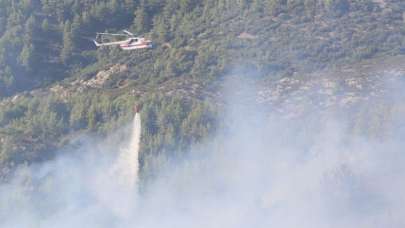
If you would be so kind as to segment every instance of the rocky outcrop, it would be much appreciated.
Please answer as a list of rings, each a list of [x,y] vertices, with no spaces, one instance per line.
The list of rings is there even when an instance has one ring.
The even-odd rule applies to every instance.
[[[290,115],[297,115],[305,111],[303,107],[311,107],[326,110],[329,108],[349,108],[354,105],[361,103],[366,104],[371,101],[390,95],[395,92],[397,83],[405,82],[405,67],[402,63],[403,57],[386,60],[381,61],[371,62],[365,62],[332,70],[327,70],[310,74],[283,78],[275,81],[269,81],[260,85],[257,94],[257,101],[262,104],[270,106],[280,112]]]
[[[251,98],[245,98],[250,102],[254,101],[264,106],[268,106],[286,116],[298,116],[310,107],[326,110],[330,108],[349,108],[359,103],[368,102],[391,93],[391,87],[401,81],[405,81],[405,56],[398,56],[390,58],[375,59],[322,71],[309,74],[295,74],[275,80],[270,77],[259,81],[255,87],[255,91]],[[162,81],[158,87],[151,88],[146,85],[131,85],[130,94],[141,99],[154,93],[163,94],[167,96],[173,96],[211,101],[219,104],[224,102],[224,98],[227,94],[224,88],[226,82],[216,82],[206,86],[197,79],[180,77]],[[34,90],[16,95],[0,102],[0,106],[15,103],[24,97],[34,97],[47,96],[50,92],[63,100],[68,101],[72,94],[79,93],[91,89],[102,89],[104,85],[116,75],[129,71],[126,65],[118,64],[99,72],[89,79],[79,79],[69,83],[55,85],[47,89]],[[117,87],[108,91],[121,91],[128,83],[121,87]]]
[[[123,73],[128,71],[128,67],[125,65],[116,64],[108,69],[103,71],[99,71],[96,75],[96,76],[86,81],[83,81],[82,84],[89,87],[98,88],[102,88],[102,86],[116,74]]]

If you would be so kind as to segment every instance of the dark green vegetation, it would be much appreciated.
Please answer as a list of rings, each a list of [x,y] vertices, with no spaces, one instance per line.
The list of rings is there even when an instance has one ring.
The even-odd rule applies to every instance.
[[[218,77],[232,63],[239,63],[247,58],[254,68],[264,72],[300,68],[309,70],[343,61],[352,61],[369,57],[382,52],[392,54],[404,52],[404,3],[398,0],[383,1],[382,5],[370,0],[267,0],[215,1],[211,0],[199,1],[192,0],[172,1],[143,1],[120,0],[103,1],[87,0],[83,1],[73,0],[63,1],[41,0],[8,1],[3,0],[0,3],[0,91],[3,96],[45,85],[75,75],[80,75],[80,69],[96,64],[92,69],[103,69],[105,65],[118,62],[126,62],[138,67],[131,67],[131,77],[143,77],[147,81],[157,82],[166,78],[182,76],[190,76],[208,80]],[[158,47],[153,51],[137,53],[125,53],[117,50],[107,49],[97,52],[88,38],[93,38],[97,31],[116,31],[126,28],[153,38]]]
[[[34,162],[46,160],[53,157],[57,148],[64,146],[70,138],[81,132],[96,132],[103,134],[128,124],[133,117],[134,96],[126,94],[113,95],[103,93],[99,91],[91,91],[72,96],[66,101],[54,96],[39,98],[33,97],[20,99],[17,104],[12,103],[3,106],[0,115],[0,124],[4,127],[0,133],[2,142],[0,146],[1,151],[0,164],[3,168],[3,172],[9,172],[10,166],[27,162]],[[179,97],[166,97],[154,95],[146,100],[142,111],[143,126],[143,150],[146,156],[156,156],[164,153],[179,156],[172,153],[186,150],[188,145],[199,141],[213,130],[215,125],[214,112],[209,104],[192,100],[188,101]]]
[[[140,100],[146,105],[142,113],[144,122],[143,153],[144,158],[168,151],[184,151],[193,141],[201,139],[215,129],[215,105],[199,94],[190,92],[189,86],[181,96],[175,92],[183,85],[195,84],[208,89],[225,75],[234,71],[236,65],[248,70],[249,74],[269,79],[292,76],[296,73],[305,73],[341,64],[352,63],[377,56],[399,55],[405,53],[405,3],[400,0],[373,1],[369,0],[195,0],[142,0],[138,1],[124,0],[24,0],[20,1],[0,0],[0,96],[3,100],[0,104],[0,165],[46,160],[53,156],[56,149],[63,145],[78,132],[106,133],[131,120],[133,103]],[[153,39],[156,49],[127,52],[114,48],[104,48],[96,50],[88,38],[93,38],[96,32],[107,31],[114,32],[125,28]],[[97,88],[86,86],[76,89],[99,72],[118,65],[125,66],[126,70],[111,74],[109,80]],[[50,92],[49,88],[57,84],[62,87],[56,92]],[[131,89],[140,90],[141,94],[134,95]]]

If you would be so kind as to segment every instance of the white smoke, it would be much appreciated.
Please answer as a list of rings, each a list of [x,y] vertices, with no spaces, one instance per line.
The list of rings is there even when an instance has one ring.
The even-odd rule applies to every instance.
[[[0,186],[0,227],[79,227],[85,225],[89,227],[110,227],[117,223],[122,223],[128,220],[136,205],[138,174],[138,157],[141,132],[141,121],[139,113],[136,113],[131,128],[118,132],[105,142],[89,139],[84,140],[85,144],[71,155],[62,157],[56,160],[41,165],[22,168],[18,171],[12,182]],[[122,136],[126,134],[132,135],[128,140]]]
[[[403,216],[405,201],[404,142],[398,137],[376,139],[352,134],[350,130],[351,120],[314,112],[296,119],[287,119],[262,107],[249,104],[250,100],[245,98],[256,91],[242,82],[242,90],[232,85],[228,92],[228,107],[223,117],[225,127],[205,143],[189,152],[194,156],[162,168],[159,177],[148,185],[142,194],[137,194],[138,167],[136,162],[139,143],[140,125],[139,116],[135,117],[133,132],[123,131],[133,136],[127,148],[120,132],[103,143],[90,140],[73,154],[48,163],[19,170],[18,175],[9,183],[0,186],[0,227],[39,227],[43,228],[58,227],[171,227],[175,228],[230,227],[279,227],[283,228],[304,227],[350,227],[404,227],[405,223]],[[397,119],[387,115],[384,124],[395,126]],[[122,151],[118,158],[111,151]]]

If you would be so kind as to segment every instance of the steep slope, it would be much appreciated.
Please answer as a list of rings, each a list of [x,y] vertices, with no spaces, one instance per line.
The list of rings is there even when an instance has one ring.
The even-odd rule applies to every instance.
[[[2,30],[0,37],[1,95],[10,95],[16,92],[46,85],[65,78],[91,71],[104,69],[106,65],[126,62],[130,69],[130,76],[143,78],[143,82],[156,83],[164,79],[181,76],[191,76],[204,80],[210,80],[217,77],[229,68],[229,64],[236,64],[247,61],[258,70],[263,72],[290,73],[297,70],[311,70],[340,62],[354,61],[382,53],[395,54],[403,52],[403,36],[404,24],[403,19],[404,3],[398,0],[380,2],[368,1],[325,0],[287,1],[241,1],[236,3],[225,1],[134,1],[117,0],[113,1],[65,1],[61,3],[50,1],[34,1],[15,3],[3,0],[0,4],[2,12],[0,22]],[[107,30],[117,31],[123,28],[127,28],[153,38],[157,47],[155,51],[144,53],[127,53],[108,48],[103,50],[95,51],[90,39],[98,32]],[[83,73],[79,69],[88,66]]]
[[[46,160],[54,156],[56,149],[62,147],[81,132],[107,133],[130,121],[134,102],[144,103],[143,117],[144,121],[141,158],[144,165],[155,156],[162,154],[181,155],[192,143],[200,141],[215,130],[217,114],[222,104],[221,88],[227,75],[246,75],[264,86],[259,90],[258,99],[264,104],[288,104],[289,100],[305,96],[299,94],[307,87],[319,88],[320,93],[314,93],[312,102],[321,108],[327,108],[338,103],[351,103],[351,107],[361,101],[348,93],[347,87],[353,86],[354,93],[361,92],[367,80],[359,81],[357,76],[347,76],[346,71],[342,70],[330,73],[328,69],[355,69],[368,59],[382,64],[381,71],[400,67],[405,46],[403,13],[405,5],[401,0],[379,1],[314,0],[296,1],[194,1],[190,0],[180,1],[66,1],[59,3],[52,1],[34,1],[26,6],[23,2],[14,4],[0,0],[0,28],[0,56],[0,96],[6,97],[0,101],[0,163],[6,172],[13,163],[17,164]],[[137,52],[125,52],[115,48],[102,48],[96,50],[88,39],[98,31],[117,31],[123,28],[128,28],[154,40],[156,48]],[[287,116],[295,115],[294,106],[279,111]],[[398,56],[393,67],[382,63],[391,60],[390,56]],[[342,82],[347,84],[342,88],[331,86]],[[335,94],[342,93],[338,99],[333,98]],[[377,71],[371,70],[370,76]]]

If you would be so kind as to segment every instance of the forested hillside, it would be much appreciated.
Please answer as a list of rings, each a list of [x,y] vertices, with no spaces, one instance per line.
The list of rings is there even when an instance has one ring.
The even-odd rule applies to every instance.
[[[12,164],[45,160],[53,156],[55,151],[67,143],[80,132],[108,133],[130,120],[134,102],[145,103],[142,113],[145,125],[143,129],[143,159],[162,153],[185,150],[191,143],[200,140],[215,130],[215,121],[217,114],[217,87],[225,75],[237,73],[254,76],[260,79],[271,80],[292,77],[346,64],[352,64],[377,57],[405,54],[405,2],[398,0],[183,0],[64,0],[0,0],[0,112],[0,165],[6,173]],[[115,32],[126,29],[154,40],[154,49],[127,52],[111,47],[96,49],[91,41],[97,32]]]
[[[148,65],[143,69],[132,69],[149,78],[165,78],[186,74],[201,78],[217,77],[227,64],[246,58],[263,71],[277,71],[292,67],[302,67],[306,68],[321,67],[339,60],[352,60],[370,57],[379,52],[400,53],[403,49],[403,12],[404,5],[401,1],[341,0],[311,0],[293,1],[265,0],[215,1],[211,0],[201,1],[186,0],[180,1],[145,1],[116,0],[110,1],[79,0],[56,1],[36,0],[10,1],[2,0],[0,4],[0,34],[1,96],[10,95],[16,92],[39,87],[71,76],[85,67],[96,63],[100,65],[119,61],[130,61],[134,64]],[[117,31],[124,28],[153,38],[158,49],[148,53],[124,53],[111,50],[95,51],[89,39],[94,38],[96,32]]]

